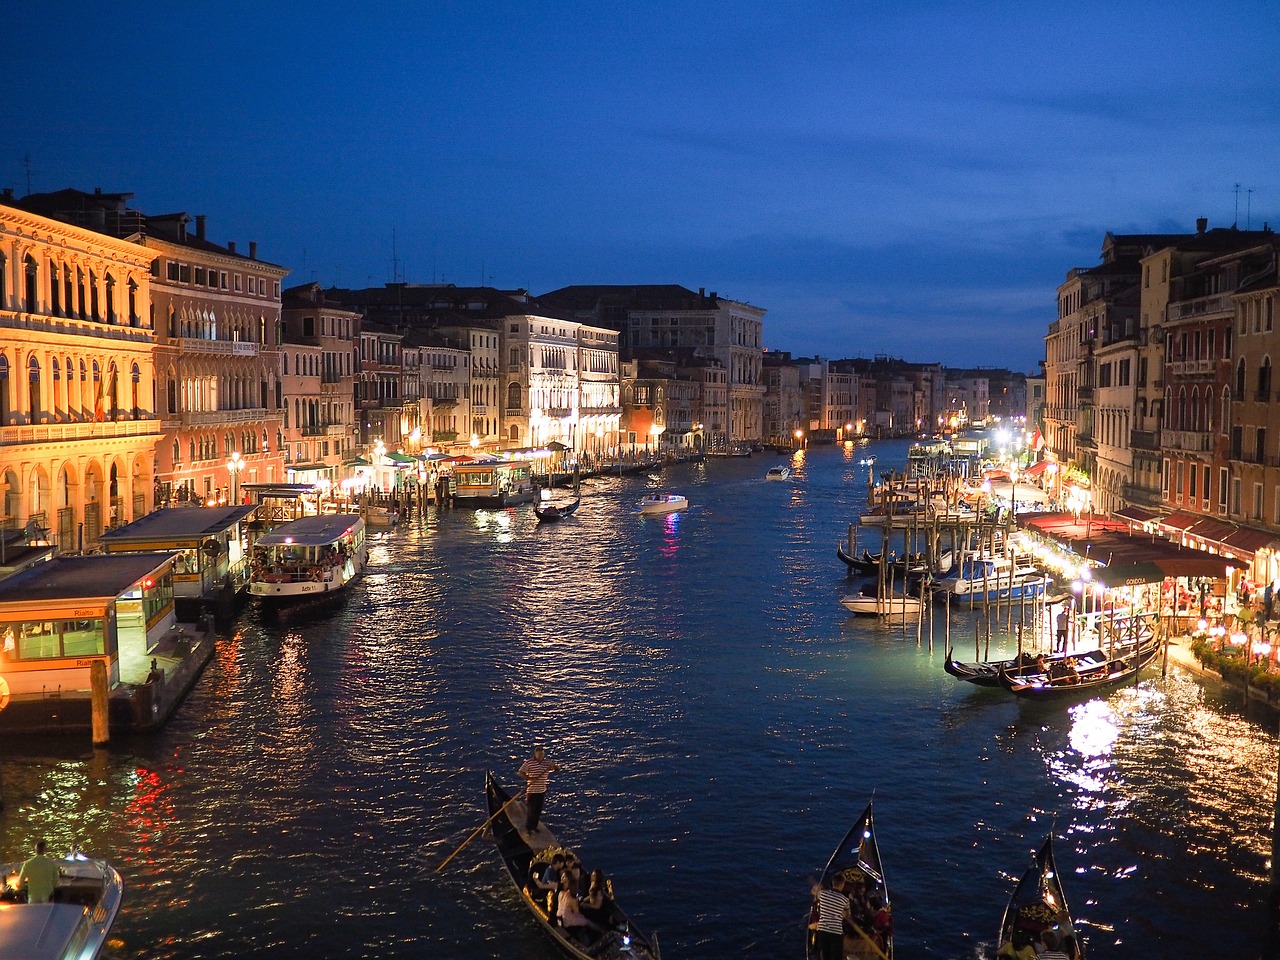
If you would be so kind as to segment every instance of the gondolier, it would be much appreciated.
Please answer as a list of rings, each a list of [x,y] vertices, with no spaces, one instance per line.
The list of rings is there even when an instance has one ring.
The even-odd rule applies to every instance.
[[[820,960],[842,960],[844,953],[844,928],[846,921],[851,921],[850,901],[844,892],[845,882],[839,873],[831,877],[824,878],[816,892],[817,919],[816,936],[818,949],[817,953]]]
[[[537,830],[548,786],[548,778],[550,774],[562,769],[556,762],[546,758],[544,747],[540,745],[535,747],[533,757],[525,762],[518,770],[518,774],[527,781],[526,793],[527,813],[525,832],[532,835]]]

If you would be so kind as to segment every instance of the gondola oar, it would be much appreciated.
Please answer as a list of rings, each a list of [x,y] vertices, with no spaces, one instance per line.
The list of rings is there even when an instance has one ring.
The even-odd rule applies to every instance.
[[[513,803],[522,798],[522,792],[517,792],[496,812],[483,823],[447,858],[433,872],[438,873],[471,842],[478,836]]]

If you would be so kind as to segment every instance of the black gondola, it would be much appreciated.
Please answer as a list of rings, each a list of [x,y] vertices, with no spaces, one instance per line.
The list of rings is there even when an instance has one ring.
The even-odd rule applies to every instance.
[[[874,923],[875,901],[879,901],[886,914],[891,917],[890,897],[874,832],[872,806],[871,802],[833,853],[822,873],[819,882],[824,884],[837,875],[845,879],[847,893],[851,894],[856,933],[845,937],[845,956],[891,960],[893,953],[892,924],[877,930]],[[818,960],[819,954],[816,933],[816,911],[811,917],[806,944],[806,957],[810,960]]]
[[[542,928],[566,954],[579,960],[659,960],[656,937],[647,937],[637,932],[631,921],[612,899],[612,890],[607,901],[603,935],[592,934],[591,942],[580,941],[556,921],[554,892],[543,892],[532,885],[533,870],[541,871],[557,853],[568,854],[573,852],[561,846],[544,823],[533,836],[523,834],[516,824],[523,824],[526,812],[522,801],[514,799],[496,780],[490,771],[484,783],[493,839],[512,882],[521,898]]]
[[[539,522],[554,522],[572,515],[580,505],[580,498],[575,497],[572,501],[548,501],[535,503],[534,512]]]
[[[860,557],[856,557],[847,552],[843,543],[837,543],[837,554],[839,558],[849,569],[850,573],[865,574],[873,574],[879,569],[880,555],[871,555],[866,549]]]
[[[1012,894],[1001,921],[998,945],[1002,947],[1013,940],[1015,949],[1024,949],[1042,938],[1046,930],[1053,929],[1061,942],[1060,949],[1069,956],[1082,960],[1084,955],[1083,945],[1077,939],[1054,859],[1051,834],[1044,842]]]
[[[1037,670],[1037,658],[1027,653],[1021,654],[1021,661],[1017,658],[990,662],[965,662],[955,661],[952,657],[953,649],[948,649],[943,666],[946,672],[957,679],[985,687],[996,688],[1000,686],[999,673],[1004,670],[1017,677],[1020,671]],[[1053,659],[1062,659],[1065,655],[1055,654]]]
[[[1001,670],[998,674],[1000,685],[1022,699],[1043,700],[1075,696],[1085,692],[1115,685],[1134,677],[1154,660],[1160,649],[1160,639],[1153,638],[1136,648],[1107,651],[1101,649],[1055,661],[1048,671],[1016,675],[1007,670]]]

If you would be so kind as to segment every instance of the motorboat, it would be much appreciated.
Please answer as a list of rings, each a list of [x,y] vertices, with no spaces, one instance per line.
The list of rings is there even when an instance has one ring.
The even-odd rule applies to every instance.
[[[776,466],[769,468],[764,479],[770,481],[784,481],[790,478],[791,474],[791,469],[786,466]]]
[[[860,615],[884,615],[899,616],[920,614],[924,603],[920,597],[896,593],[881,597],[877,595],[874,585],[868,585],[860,593],[847,595],[841,598],[839,603],[852,613]]]
[[[873,466],[876,462],[876,455],[871,455],[858,460],[859,464],[863,466]]]
[[[637,504],[637,510],[642,515],[665,515],[683,511],[688,509],[689,503],[686,497],[676,494],[661,494],[653,493],[642,497]]]
[[[277,526],[255,542],[251,559],[249,585],[251,596],[273,603],[286,603],[340,594],[360,575],[368,561],[365,520],[357,514],[334,514],[303,517]]]
[[[76,849],[58,861],[58,876],[51,901],[46,903],[30,903],[18,884],[22,861],[3,865],[4,888],[0,893],[0,958],[29,958],[37,960],[92,960],[103,952],[123,899],[123,882],[119,873],[105,861],[90,858]]]
[[[1045,573],[1025,558],[972,554],[962,556],[955,573],[936,582],[933,589],[942,592],[948,592],[959,599],[1014,599],[1039,596],[1044,593],[1049,580]]]

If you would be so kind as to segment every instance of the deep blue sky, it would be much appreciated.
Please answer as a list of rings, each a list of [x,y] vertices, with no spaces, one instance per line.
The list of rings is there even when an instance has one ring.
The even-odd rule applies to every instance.
[[[767,347],[835,357],[887,352],[912,359],[1033,369],[1067,269],[1097,263],[1103,233],[1191,230],[1198,215],[1219,226],[1280,221],[1278,23],[1270,2],[1081,4],[857,2],[437,3],[61,3],[20,4],[8,17],[0,111],[0,185],[45,192],[66,186],[134,193],[138,210],[207,214],[210,240],[259,241],[259,256],[293,270],[287,281],[363,286],[393,279],[393,237],[403,279],[523,287],[537,294],[570,283],[679,283],[766,307]]]

